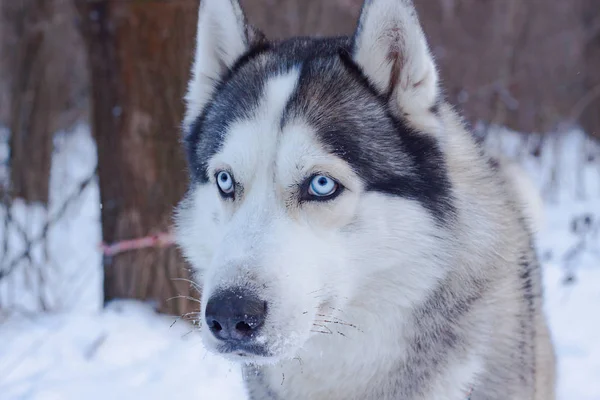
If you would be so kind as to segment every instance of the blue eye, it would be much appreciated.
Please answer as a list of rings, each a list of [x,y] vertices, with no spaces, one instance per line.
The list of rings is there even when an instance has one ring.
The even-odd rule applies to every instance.
[[[333,195],[337,191],[339,184],[334,180],[324,175],[315,175],[311,180],[310,185],[308,191],[310,195],[318,197],[327,197]]]
[[[227,194],[232,194],[234,191],[234,182],[232,177],[231,174],[225,171],[222,171],[217,174],[216,178],[217,184],[222,193]]]

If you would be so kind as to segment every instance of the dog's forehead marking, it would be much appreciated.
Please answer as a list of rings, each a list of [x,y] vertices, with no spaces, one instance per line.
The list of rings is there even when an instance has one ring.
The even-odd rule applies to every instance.
[[[300,182],[310,174],[321,173],[329,175],[342,182],[345,186],[352,185],[352,189],[358,189],[361,185],[360,178],[356,175],[351,166],[340,158],[330,153],[319,140],[316,130],[303,118],[296,118],[288,121],[283,127],[283,133],[277,150],[275,166],[275,173],[283,185],[289,185]]]
[[[287,104],[295,90],[298,82],[299,72],[298,68],[293,68],[288,71],[268,78],[265,83],[263,93],[255,110],[246,118],[240,119],[229,126],[225,135],[226,139],[221,149],[211,160],[209,167],[213,170],[224,164],[228,165],[233,169],[237,179],[244,181],[252,179],[251,175],[266,169],[265,167],[274,163],[281,130],[281,119]]]

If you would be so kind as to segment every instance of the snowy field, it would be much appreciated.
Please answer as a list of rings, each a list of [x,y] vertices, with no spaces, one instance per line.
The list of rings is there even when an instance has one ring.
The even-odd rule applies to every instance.
[[[181,320],[173,325],[175,318],[157,315],[146,305],[132,301],[112,303],[106,310],[100,310],[101,288],[100,255],[96,247],[100,240],[98,190],[95,180],[81,188],[80,182],[93,173],[95,161],[94,145],[85,127],[80,127],[73,132],[58,136],[52,170],[51,208],[49,217],[60,211],[52,207],[62,204],[73,192],[82,192],[64,213],[67,218],[51,228],[48,243],[32,250],[34,263],[51,266],[41,280],[39,268],[15,274],[0,283],[0,309],[11,307],[20,311],[9,316],[0,314],[0,400],[135,399],[245,399],[238,368],[206,352],[193,328]],[[600,400],[600,156],[593,164],[574,156],[591,147],[584,137],[575,132],[559,142],[553,141],[543,146],[540,157],[529,156],[529,148],[516,133],[504,132],[497,135],[503,140],[488,144],[520,159],[544,195],[546,203],[544,227],[538,238],[539,252],[544,264],[546,305],[559,359],[559,400]],[[12,213],[34,237],[43,226],[44,212],[16,203]],[[7,236],[11,244],[9,257],[17,257],[23,251],[22,232],[4,232],[0,226],[0,244]],[[31,312],[40,308],[40,291],[45,307],[54,311],[42,314]],[[548,182],[555,180],[557,190],[550,190]],[[550,166],[556,166],[554,175]]]

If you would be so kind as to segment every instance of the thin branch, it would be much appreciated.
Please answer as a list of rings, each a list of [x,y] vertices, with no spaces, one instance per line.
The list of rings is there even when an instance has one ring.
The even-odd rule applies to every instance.
[[[46,221],[39,236],[33,239],[27,240],[26,249],[17,256],[5,267],[0,270],[0,281],[14,272],[17,267],[21,262],[29,257],[33,247],[43,242],[46,238],[50,229],[56,223],[63,217],[73,202],[79,198],[83,192],[94,180],[98,171],[96,168],[91,175],[83,181],[80,184],[77,190],[68,197],[54,215]]]
[[[573,123],[579,120],[582,115],[585,111],[596,99],[600,98],[600,84],[598,84],[589,91],[575,104],[571,110],[569,117],[569,121]]]

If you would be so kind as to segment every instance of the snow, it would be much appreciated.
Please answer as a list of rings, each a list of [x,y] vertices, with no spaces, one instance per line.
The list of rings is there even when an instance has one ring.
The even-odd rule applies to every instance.
[[[69,207],[60,223],[51,229],[47,259],[41,246],[33,252],[36,263],[42,265],[49,260],[53,261],[45,285],[28,282],[27,275],[17,273],[8,280],[0,283],[0,310],[10,307],[21,312],[0,318],[0,400],[148,399],[190,398],[192,399],[245,399],[239,368],[205,351],[194,328],[182,320],[154,313],[149,305],[133,301],[119,301],[101,310],[101,257],[97,248],[100,237],[98,188],[94,180]],[[494,128],[493,140],[487,144],[519,160],[543,193],[546,205],[543,229],[538,235],[539,251],[544,266],[545,304],[559,359],[558,399],[563,400],[600,400],[600,203],[600,160],[589,164],[579,156],[583,151],[600,153],[579,131],[543,143],[540,157],[529,156],[536,139],[528,138],[525,145],[522,136],[516,133]],[[13,217],[23,223],[30,235],[34,235],[62,202],[78,189],[79,183],[90,175],[95,168],[94,144],[85,125],[58,136],[52,170],[50,211],[17,203],[13,205]],[[18,232],[9,232],[11,258],[22,250],[22,239]],[[39,313],[39,290],[44,293],[49,313]],[[0,244],[5,234],[0,226]]]
[[[10,214],[14,222],[7,233],[4,228],[6,209],[0,206],[0,250],[7,239],[8,252],[0,255],[0,266],[11,264],[16,260],[21,260],[10,277],[0,280],[0,309],[16,309],[20,311],[37,311],[41,309],[56,311],[81,311],[98,309],[102,302],[101,283],[101,255],[97,247],[101,240],[99,190],[94,174],[96,163],[96,151],[95,144],[86,125],[77,125],[72,132],[60,132],[55,135],[50,187],[50,207],[48,211],[40,205],[27,205],[18,199],[11,204]],[[47,239],[36,241],[31,247],[31,262],[21,256],[26,248],[25,237],[34,241],[42,236],[43,228],[47,220],[57,220],[49,225]],[[94,177],[80,192],[80,183],[90,177]],[[9,173],[0,169],[0,183]],[[64,217],[58,218],[64,204],[68,204],[64,211]],[[2,144],[0,139],[0,165],[2,165]]]
[[[156,315],[148,306],[134,302],[117,302],[103,312],[87,313],[68,313],[56,315],[43,315],[34,319],[10,319],[0,331],[0,399],[56,400],[61,399],[169,399],[173,398],[238,400],[244,398],[244,394],[240,374],[236,367],[204,350],[196,334],[190,333],[192,327],[177,323],[172,328],[173,318]]]
[[[566,261],[566,257],[581,240],[588,240],[568,231],[570,224],[567,216],[585,214],[588,210],[594,212],[596,222],[600,223],[600,201],[592,202],[581,201],[572,203],[570,207],[558,206],[549,208],[550,213],[547,230],[540,235],[540,249],[543,256],[548,257],[544,263],[544,277],[546,300],[545,306],[559,359],[558,372],[559,377],[558,398],[565,400],[600,400],[600,395],[600,291],[600,236],[591,237],[594,241],[574,258],[576,266]],[[573,273],[572,283],[564,282]]]

